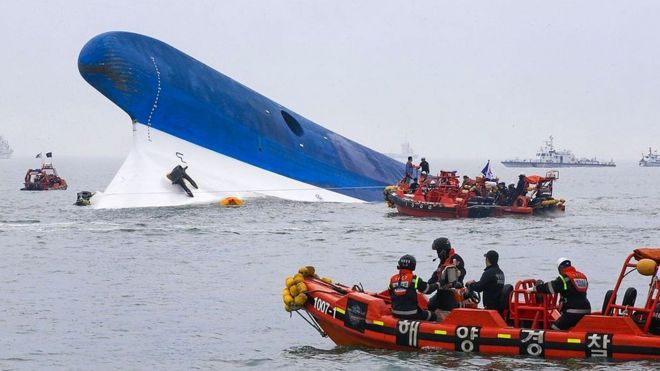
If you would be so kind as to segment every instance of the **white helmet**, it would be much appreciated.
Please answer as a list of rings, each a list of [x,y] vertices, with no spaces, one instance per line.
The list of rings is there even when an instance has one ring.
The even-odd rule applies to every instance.
[[[557,268],[559,269],[562,264],[571,266],[571,262],[568,258],[564,257],[560,257],[557,261]],[[564,264],[567,263],[569,264]]]

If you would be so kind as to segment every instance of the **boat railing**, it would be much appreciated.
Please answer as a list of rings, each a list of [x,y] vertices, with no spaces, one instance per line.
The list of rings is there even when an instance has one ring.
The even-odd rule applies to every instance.
[[[548,294],[528,291],[538,283],[533,279],[525,279],[517,282],[511,294],[509,315],[515,327],[528,327],[532,329],[547,329],[556,321],[559,298],[559,294]]]
[[[635,253],[631,253],[624,262],[619,277],[606,305],[604,305],[605,311],[601,314],[609,316],[629,316],[637,323],[644,332],[649,332],[652,322],[654,314],[660,302],[660,281],[657,274],[658,269],[656,266],[656,273],[652,276],[646,301],[644,307],[639,307],[626,303],[616,304],[617,294],[620,287],[625,276],[637,268],[637,263],[631,261],[635,258],[637,258]],[[632,270],[626,272],[627,268],[632,268]]]

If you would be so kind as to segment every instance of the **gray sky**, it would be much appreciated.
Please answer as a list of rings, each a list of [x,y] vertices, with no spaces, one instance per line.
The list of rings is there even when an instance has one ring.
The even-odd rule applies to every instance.
[[[406,138],[419,154],[432,158],[485,158],[530,157],[548,135],[553,134],[558,147],[572,149],[577,155],[619,159],[637,159],[648,146],[660,147],[660,2],[654,1],[414,1],[165,1],[0,1],[2,88],[0,92],[0,135],[7,137],[19,156],[50,150],[60,155],[125,157],[132,141],[129,117],[84,81],[77,71],[77,55],[87,40],[100,33],[113,30],[131,31],[155,37],[185,52],[234,79],[326,127],[377,150],[393,153]]]

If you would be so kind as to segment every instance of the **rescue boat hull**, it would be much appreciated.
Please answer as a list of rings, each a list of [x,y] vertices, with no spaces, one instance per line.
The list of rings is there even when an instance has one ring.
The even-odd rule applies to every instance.
[[[350,346],[364,346],[374,348],[407,351],[419,349],[441,349],[466,353],[475,353],[546,358],[598,358],[620,360],[660,359],[660,336],[643,334],[630,317],[613,317],[594,314],[585,316],[571,331],[560,331],[512,327],[508,325],[497,311],[478,309],[454,309],[442,323],[423,321],[400,320],[392,316],[388,300],[373,294],[355,291],[344,286],[329,284],[309,276],[305,281],[308,299],[303,308],[315,319],[320,327],[337,345]]]
[[[400,196],[395,192],[388,194],[388,198],[396,207],[398,212],[404,215],[418,217],[457,218],[473,218],[496,217],[502,215],[502,209],[494,205],[473,205],[469,206],[453,204],[446,204],[438,202],[425,202]]]

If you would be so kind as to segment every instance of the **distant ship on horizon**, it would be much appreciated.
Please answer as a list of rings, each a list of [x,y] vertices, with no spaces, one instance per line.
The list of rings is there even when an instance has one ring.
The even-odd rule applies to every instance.
[[[10,159],[13,152],[13,150],[9,145],[6,139],[1,136],[0,137],[0,159]]]
[[[418,155],[414,153],[414,151],[409,142],[405,141],[407,142],[402,143],[401,146],[401,152],[397,153],[385,153],[385,155],[393,159],[404,162],[407,162],[407,157],[412,156],[414,161],[415,160],[417,159]]]
[[[649,149],[648,154],[642,154],[642,158],[639,162],[639,166],[650,167],[660,167],[660,155],[659,155],[657,150],[653,151],[651,147],[649,147]]]
[[[616,167],[615,161],[611,160],[608,162],[600,161],[595,158],[588,159],[586,158],[578,158],[569,150],[555,150],[553,140],[555,139],[551,136],[538,151],[535,159],[519,159],[507,160],[500,162],[507,167],[517,167],[521,168],[526,167],[544,168],[557,167]]]

